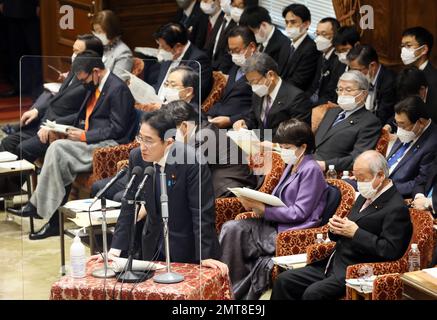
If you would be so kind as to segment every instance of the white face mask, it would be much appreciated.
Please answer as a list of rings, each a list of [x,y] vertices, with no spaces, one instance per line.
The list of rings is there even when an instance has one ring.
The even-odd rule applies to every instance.
[[[337,102],[340,107],[345,111],[350,111],[355,109],[358,105],[357,101],[356,103],[356,99],[361,93],[357,94],[359,95],[353,96],[338,96]]]
[[[364,198],[369,199],[373,198],[377,193],[380,186],[379,186],[376,188],[377,189],[373,188],[373,182],[375,181],[376,177],[376,175],[371,181],[367,182],[363,182],[357,181],[357,185],[358,191]]]
[[[175,88],[164,87],[163,90],[163,95],[165,99],[166,104],[167,103],[179,100],[181,100],[180,97],[180,90]]]
[[[416,135],[413,131],[409,131],[399,127],[397,128],[397,132],[396,134],[399,140],[403,143],[409,143],[413,141],[416,137]],[[414,125],[413,130],[415,126],[416,125]]]
[[[324,51],[332,46],[332,41],[320,35],[315,38],[315,41],[317,48],[318,51]]]
[[[216,4],[215,2],[209,3],[201,2],[200,5],[201,9],[204,13],[208,15],[212,15],[216,12],[217,8]]]
[[[421,56],[422,55],[417,56],[416,58],[415,53],[415,52],[423,47],[423,46],[420,47],[416,49],[412,48],[405,48],[405,47],[401,49],[401,58],[404,64],[405,65],[409,65],[413,63],[418,60]]]
[[[298,159],[298,156],[296,156],[296,150],[281,148],[281,157],[284,162],[284,163],[288,164],[295,165]]]
[[[264,25],[262,23],[257,33],[255,33],[256,42],[260,44],[264,43],[267,39],[268,35],[267,36],[267,31]]]
[[[169,61],[173,60],[173,54],[170,52],[163,49],[159,49],[158,51],[157,58],[158,62]]]
[[[105,46],[109,44],[109,41],[105,33],[99,33],[93,32],[93,35],[97,37],[102,43]]]
[[[344,64],[347,64],[348,60],[347,61],[347,56],[348,52],[339,53],[335,52],[335,53],[337,56],[340,62]]]
[[[73,63],[75,59],[77,56],[76,52],[75,54],[74,52],[71,57],[71,62]]]
[[[303,34],[306,31],[302,32],[301,31],[299,27],[292,27],[290,28],[286,28],[286,33],[289,39],[293,40],[293,41]]]
[[[242,53],[236,54],[232,54],[232,60],[234,64],[240,67],[241,67],[245,64],[246,60],[246,54],[248,49],[247,49]]]
[[[240,20],[242,14],[244,10],[236,7],[232,7],[231,10],[230,14],[232,19],[238,24]]]
[[[229,16],[231,13],[231,0],[221,0],[220,3],[221,8],[224,13]]]

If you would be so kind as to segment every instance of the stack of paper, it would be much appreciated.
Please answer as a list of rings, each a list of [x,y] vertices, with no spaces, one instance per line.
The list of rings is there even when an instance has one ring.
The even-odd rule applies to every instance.
[[[370,277],[365,279],[364,278],[360,278],[346,279],[346,285],[353,288],[359,292],[364,293],[371,293],[373,290],[373,283],[376,278],[376,276],[374,275]]]
[[[163,102],[156,93],[154,88],[150,85],[128,71],[124,70],[125,73],[129,75],[130,79],[129,84],[129,88],[133,96],[138,103],[144,104],[153,103],[157,103],[161,104]]]
[[[437,278],[437,268],[431,268],[427,269],[423,269],[422,271],[426,272],[429,275],[435,278]]]
[[[155,59],[158,55],[158,49],[150,47],[135,47],[134,51],[142,54],[146,56],[155,57]]]
[[[4,152],[0,152],[0,162],[5,162],[14,161],[18,158],[17,155],[11,153],[7,151],[2,151]]]
[[[74,222],[74,223],[80,227],[89,227],[90,225],[90,218],[88,214],[88,212],[77,212],[75,218],[70,218],[68,219]],[[117,210],[110,210],[106,211],[106,223],[109,224],[115,224],[117,221],[120,214],[120,209],[115,209]],[[100,211],[93,211],[95,212],[91,212],[91,221],[92,225],[98,225],[102,224],[103,218],[102,212]]]
[[[98,200],[93,204],[91,208],[90,207],[91,203],[95,200],[91,198],[92,199],[83,199],[70,201],[62,206],[73,211],[78,212],[87,212],[88,210],[93,211],[100,211],[101,209],[101,202],[102,201]],[[121,203],[114,201],[110,200],[106,200],[106,207],[109,208],[119,208],[121,207]]]
[[[48,120],[42,124],[41,127],[49,130],[61,133],[65,133],[66,134],[68,129],[74,128],[75,127],[66,125],[58,124],[57,125],[56,121],[52,121]]]
[[[11,170],[34,170],[35,168],[35,166],[31,163],[25,160],[18,160],[20,161],[2,162],[0,164],[0,171]]]
[[[51,83],[44,83],[44,88],[49,91],[54,95],[58,93],[62,85],[62,83],[53,82]]]
[[[267,204],[267,205],[280,207],[281,206],[286,206],[282,201],[282,200],[275,196],[254,190],[245,187],[243,188],[240,187],[236,188],[227,188],[238,197],[243,197],[258,201]]]
[[[228,137],[234,141],[245,153],[249,155],[253,155],[259,153],[260,151],[260,141],[258,137],[253,130],[241,129],[237,131],[228,131],[227,133]]]
[[[155,263],[148,261],[137,260],[133,260],[132,263],[132,270],[135,271],[156,270],[164,269],[167,267],[164,265]],[[113,258],[113,260],[111,264],[112,269],[116,272],[122,272],[125,268],[127,261],[127,259],[123,258]]]
[[[303,254],[291,255],[285,256],[273,257],[272,259],[275,264],[285,269],[295,269],[300,268],[306,266],[307,256],[306,252]]]

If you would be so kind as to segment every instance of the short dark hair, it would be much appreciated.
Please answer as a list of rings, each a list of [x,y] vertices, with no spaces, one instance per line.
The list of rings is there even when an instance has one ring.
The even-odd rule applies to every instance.
[[[83,41],[85,44],[85,50],[91,50],[95,52],[101,56],[103,56],[103,50],[104,52],[103,45],[101,41],[101,40],[92,34],[82,34],[84,35],[79,35],[77,36],[77,40]]]
[[[185,88],[189,87],[193,87],[194,96],[198,98],[199,80],[199,74],[192,68],[186,65],[178,65],[180,66],[174,68],[170,70],[170,73],[177,71],[182,71],[183,74],[182,79],[182,83]]]
[[[418,95],[420,92],[421,87],[428,87],[428,83],[424,71],[420,70],[414,66],[410,66],[405,68],[401,70],[397,77],[396,82],[396,89],[399,99],[400,100],[404,99],[409,96]]]
[[[159,28],[152,36],[157,40],[161,38],[172,48],[178,43],[183,45],[187,44],[188,40],[188,32],[186,28],[181,24],[176,22],[172,22],[164,25]]]
[[[301,4],[293,3],[284,8],[282,14],[283,18],[285,18],[288,13],[291,12],[296,16],[300,17],[303,23],[307,21],[311,22],[311,15],[310,11],[305,5]]]
[[[178,126],[184,121],[194,121],[197,123],[199,119],[199,115],[197,111],[193,107],[193,106],[186,102],[182,100],[176,100],[178,101],[173,101],[166,104],[162,106],[161,110],[167,113],[173,117],[176,126]]]
[[[244,10],[242,15],[240,19],[240,25],[247,26],[254,29],[259,28],[262,23],[262,22],[266,22],[270,24],[272,23],[272,20],[268,11],[268,10],[263,7],[259,6],[250,6],[252,7],[248,7]]]
[[[295,118],[288,120],[281,123],[278,128],[275,135],[275,142],[283,144],[292,144],[298,147],[302,146],[304,144],[308,145],[305,151],[305,154],[310,154],[314,152],[315,148],[315,139],[314,134],[308,124]]]
[[[157,111],[148,112],[143,114],[141,120],[141,125],[147,123],[151,127],[156,130],[158,135],[162,141],[165,139],[166,135],[170,130],[175,130],[176,126],[175,122],[172,116],[168,113],[161,110],[155,110]]]
[[[252,56],[247,59],[245,64],[242,68],[245,74],[255,71],[264,76],[270,71],[272,71],[279,75],[279,70],[278,65],[275,60],[265,53],[256,52]]]
[[[433,47],[434,39],[434,38],[433,34],[426,29],[422,27],[413,27],[407,29],[402,33],[402,37],[409,36],[414,36],[420,46],[427,45],[429,50],[428,51],[428,56],[429,58]]]
[[[377,53],[376,51],[372,46],[368,45],[363,45],[359,44],[357,45],[351,49],[347,55],[347,60],[350,61],[357,60],[358,63],[363,66],[367,67],[369,66],[371,62],[379,62],[379,58]]]
[[[355,46],[360,40],[360,35],[355,27],[349,26],[343,26],[338,29],[333,39],[333,44],[334,46],[341,45],[348,45]]]
[[[426,105],[423,101],[419,96],[410,96],[401,101],[395,105],[394,109],[396,114],[405,113],[410,121],[413,123],[417,122],[421,118],[426,119],[430,118]]]
[[[256,39],[254,33],[246,26],[237,26],[232,29],[231,30],[228,36],[228,38],[241,37],[243,40],[243,42],[246,47],[252,42],[256,44]]]
[[[99,24],[102,28],[106,34],[108,39],[111,40],[117,37],[122,35],[122,32],[120,20],[114,12],[110,10],[104,10],[95,14],[92,20],[91,25],[92,29],[94,24]]]
[[[100,56],[95,52],[91,50],[85,50],[85,51],[77,55],[72,65],[72,71],[76,74],[81,71],[87,73],[87,74],[91,73],[94,68],[105,69],[105,66]]]
[[[340,27],[340,24],[338,20],[334,18],[330,17],[325,17],[320,20],[319,23],[330,23],[334,32],[334,36],[335,35]]]

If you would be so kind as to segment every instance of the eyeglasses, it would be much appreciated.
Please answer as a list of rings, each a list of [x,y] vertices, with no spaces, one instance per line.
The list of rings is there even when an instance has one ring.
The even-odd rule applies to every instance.
[[[247,81],[246,83],[251,86],[254,85],[260,84],[261,80],[264,79],[264,84],[265,82],[265,78],[263,77],[259,77],[261,78],[251,81]]]
[[[140,135],[137,135],[135,138],[136,141],[141,144],[149,148],[150,147],[157,142],[155,141],[154,141],[146,139]]]
[[[337,88],[336,91],[337,94],[340,94],[344,92],[349,94],[350,93],[358,91],[360,91],[360,89],[346,88]]]

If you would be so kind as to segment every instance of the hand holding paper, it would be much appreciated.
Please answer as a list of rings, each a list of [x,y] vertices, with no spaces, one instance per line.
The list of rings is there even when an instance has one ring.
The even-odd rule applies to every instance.
[[[161,99],[157,96],[155,91],[153,87],[142,80],[128,71],[124,70],[125,73],[129,75],[130,78],[129,83],[129,88],[132,94],[137,102],[143,104],[155,103],[162,104]]]
[[[257,201],[272,206],[286,206],[282,201],[282,200],[275,196],[254,190],[247,188],[243,187],[245,188],[229,188],[227,189],[234,193],[237,197],[243,197]]]

